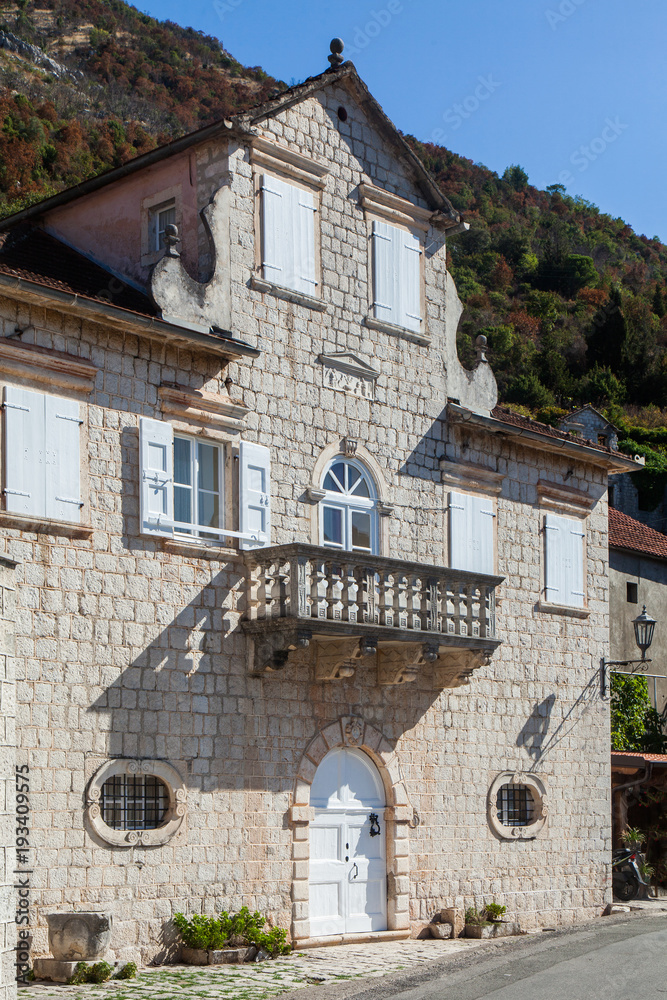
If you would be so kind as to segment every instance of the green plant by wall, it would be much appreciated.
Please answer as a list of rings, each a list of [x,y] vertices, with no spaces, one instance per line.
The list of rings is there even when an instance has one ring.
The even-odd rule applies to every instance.
[[[506,905],[497,904],[494,900],[493,902],[485,904],[484,911],[487,917],[492,921],[498,921],[502,915],[506,913]]]
[[[265,919],[258,911],[251,913],[247,907],[243,907],[237,914],[230,914],[223,910],[219,917],[194,914],[190,918],[181,913],[174,914],[174,923],[185,945],[192,948],[207,950],[220,950],[236,944],[252,945],[265,950],[273,957],[291,952],[291,946],[286,942],[287,932],[284,928],[274,927],[267,931],[263,930]]]

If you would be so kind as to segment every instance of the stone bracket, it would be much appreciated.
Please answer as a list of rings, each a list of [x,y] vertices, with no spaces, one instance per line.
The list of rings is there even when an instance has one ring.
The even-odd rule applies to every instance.
[[[266,631],[253,637],[250,668],[251,674],[260,675],[267,671],[278,671],[297,661],[300,653],[308,649],[311,641],[311,634],[309,630],[301,629],[277,629]]]
[[[445,649],[441,648],[435,664],[435,677],[437,686],[452,688],[468,684],[473,673],[483,665],[488,665],[492,654],[489,650],[469,649]]]
[[[378,653],[378,683],[382,686],[390,686],[413,682],[417,679],[420,667],[424,660],[424,651],[421,645],[406,644],[400,647],[381,648]]]
[[[331,641],[317,641],[317,650],[315,666],[315,678],[319,681],[330,681],[348,678],[353,676],[357,666],[363,658],[376,653],[376,645],[371,639],[342,637]]]

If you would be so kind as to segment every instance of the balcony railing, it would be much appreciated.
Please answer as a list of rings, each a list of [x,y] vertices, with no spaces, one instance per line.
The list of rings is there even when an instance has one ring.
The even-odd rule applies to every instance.
[[[252,634],[272,628],[274,632],[290,623],[298,628],[300,645],[307,645],[311,637],[357,636],[372,647],[379,644],[408,642],[426,644],[433,652],[427,659],[436,659],[442,647],[492,652],[497,645],[495,626],[495,589],[502,578],[371,555],[295,543],[247,552],[248,582],[245,630]]]

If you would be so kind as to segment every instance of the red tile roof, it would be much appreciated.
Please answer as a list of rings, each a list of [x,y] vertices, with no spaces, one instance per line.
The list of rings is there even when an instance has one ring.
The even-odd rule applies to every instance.
[[[640,757],[648,761],[667,763],[667,754],[661,754],[642,752],[637,751],[633,752],[613,751],[613,756],[632,757]]]
[[[124,282],[102,267],[42,230],[26,224],[20,224],[10,230],[0,234],[0,273],[30,281],[49,288],[94,300],[152,317],[158,316],[155,306],[146,294]]]
[[[649,527],[617,509],[609,507],[609,546],[646,554],[658,558],[667,559],[667,536]]]
[[[607,446],[599,445],[597,441],[588,440],[573,432],[556,428],[520,414],[502,405],[497,405],[492,411],[491,416],[504,423],[552,438],[570,441],[576,444],[582,444],[606,454],[613,454],[618,455],[618,453]]]

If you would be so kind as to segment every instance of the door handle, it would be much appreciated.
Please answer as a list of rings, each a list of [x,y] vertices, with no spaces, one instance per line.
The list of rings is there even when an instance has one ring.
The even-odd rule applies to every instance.
[[[356,873],[352,876],[355,880],[358,876],[359,872],[358,867],[356,863],[353,864],[353,869],[356,869]]]

